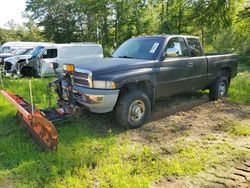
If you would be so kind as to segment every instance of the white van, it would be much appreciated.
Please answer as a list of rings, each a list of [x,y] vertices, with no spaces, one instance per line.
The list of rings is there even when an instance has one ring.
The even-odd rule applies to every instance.
[[[62,73],[62,65],[65,63],[70,63],[72,64],[82,62],[80,63],[84,63],[86,58],[103,58],[103,51],[102,46],[98,44],[88,43],[74,43],[70,44],[62,44],[42,45],[38,46],[34,49],[30,55],[21,56],[17,57],[13,57],[5,59],[4,64],[4,74],[7,76],[14,76],[18,77],[27,76],[38,76],[40,77],[51,76],[55,74],[53,70],[50,65],[52,62],[60,64],[57,71]]]

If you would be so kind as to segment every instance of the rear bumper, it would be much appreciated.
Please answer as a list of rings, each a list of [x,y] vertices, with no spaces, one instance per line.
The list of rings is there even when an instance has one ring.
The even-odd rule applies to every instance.
[[[104,113],[112,111],[117,101],[119,93],[119,91],[118,89],[114,90],[98,89],[87,88],[81,87],[74,85],[73,87],[74,97],[78,103],[89,109],[89,111],[97,113]]]

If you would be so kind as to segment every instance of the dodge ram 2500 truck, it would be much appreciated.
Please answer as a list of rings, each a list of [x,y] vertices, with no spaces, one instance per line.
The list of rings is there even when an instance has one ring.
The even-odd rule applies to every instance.
[[[197,37],[176,35],[164,35],[160,36],[144,36],[131,38],[125,42],[113,53],[112,58],[94,59],[79,65],[75,65],[72,75],[73,91],[74,98],[79,104],[96,113],[104,113],[109,112],[115,109],[116,117],[119,124],[131,128],[136,128],[142,125],[149,118],[152,107],[158,97],[169,96],[183,92],[195,91],[201,89],[209,89],[209,99],[214,100],[226,96],[231,79],[237,75],[238,57],[233,54],[217,54],[205,55],[202,45]],[[63,67],[67,70],[67,64]]]

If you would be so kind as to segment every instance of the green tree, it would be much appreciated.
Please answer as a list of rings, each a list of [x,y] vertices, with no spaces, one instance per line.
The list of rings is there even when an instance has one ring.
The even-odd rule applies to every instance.
[[[100,43],[104,46],[105,54],[109,54],[111,50],[119,45],[130,37],[145,34],[159,34],[163,33],[196,35],[201,37],[203,43],[208,51],[219,51],[223,50],[241,52],[245,55],[248,51],[249,32],[244,28],[249,28],[249,11],[244,8],[244,0],[181,0],[177,1],[173,0],[73,0],[27,0],[26,12],[35,20],[38,25],[44,27],[44,34],[47,39],[60,43],[77,41],[81,42],[85,41],[96,42]],[[233,39],[230,41],[225,39],[224,33]]]
[[[45,41],[45,39],[41,32],[37,27],[34,21],[32,20],[30,20],[22,25],[18,24],[17,24],[12,20],[11,20],[6,23],[6,29],[0,29],[0,42],[2,43],[10,41]]]

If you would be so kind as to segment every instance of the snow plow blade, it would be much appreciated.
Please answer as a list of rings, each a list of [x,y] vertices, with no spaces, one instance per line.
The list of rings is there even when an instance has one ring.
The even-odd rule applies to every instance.
[[[50,150],[52,151],[57,149],[58,143],[58,134],[52,122],[46,118],[46,114],[42,111],[35,108],[32,111],[32,106],[21,97],[12,93],[7,91],[1,90],[1,94],[6,97],[6,99],[12,103],[17,110],[17,117],[18,119],[23,121],[25,126],[35,140],[38,141],[41,146],[46,150]]]

